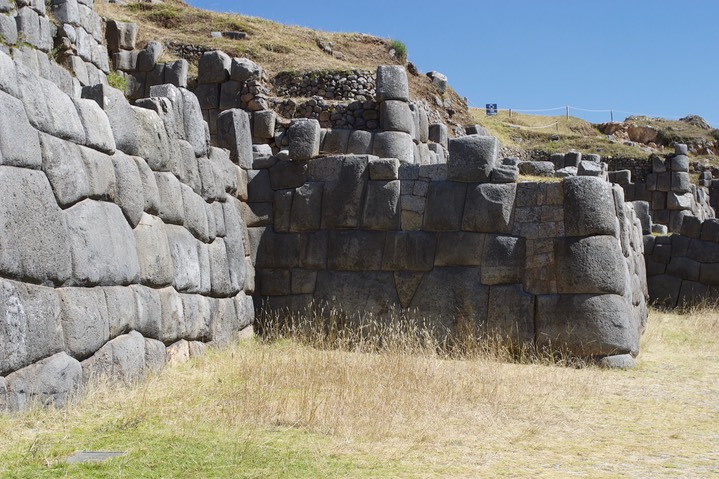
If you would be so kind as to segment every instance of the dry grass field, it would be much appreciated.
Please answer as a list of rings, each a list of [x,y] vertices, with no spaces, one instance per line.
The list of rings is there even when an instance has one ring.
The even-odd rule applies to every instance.
[[[0,477],[191,477],[195,478],[438,477],[597,477],[696,478],[719,477],[719,313],[713,308],[680,314],[652,310],[637,369],[625,371],[553,363],[537,358],[511,362],[497,352],[475,351],[458,358],[438,353],[431,343],[399,336],[380,345],[368,344],[331,348],[292,339],[252,340],[167,369],[164,373],[130,389],[97,386],[75,405],[62,410],[37,409],[14,416],[0,416]],[[124,451],[127,455],[100,464],[68,465],[63,462],[71,453],[86,450]]]
[[[15,416],[0,416],[0,477],[288,477],[384,477],[597,477],[696,478],[719,477],[719,311],[706,308],[682,314],[652,311],[637,369],[625,371],[555,363],[537,358],[511,362],[495,352],[473,351],[459,358],[440,353],[430,344],[399,335],[383,343],[327,348],[292,339],[251,340],[168,369],[161,375],[129,389],[97,386],[76,405],[60,410],[35,409]],[[127,455],[98,464],[68,465],[63,460],[76,451],[124,451]]]

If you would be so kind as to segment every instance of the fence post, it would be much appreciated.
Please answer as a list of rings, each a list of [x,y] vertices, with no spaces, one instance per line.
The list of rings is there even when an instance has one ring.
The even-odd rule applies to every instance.
[[[568,106],[564,107],[566,108],[566,118],[568,121],[569,115],[569,108]]]
[[[509,118],[512,118],[512,110],[510,107],[509,112]]]
[[[613,110],[610,110],[610,114],[611,122],[614,122],[613,115]]]

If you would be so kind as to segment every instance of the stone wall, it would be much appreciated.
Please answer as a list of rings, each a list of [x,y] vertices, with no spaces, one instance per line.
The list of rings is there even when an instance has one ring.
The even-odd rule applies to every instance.
[[[5,41],[0,53],[0,409],[19,410],[36,401],[61,406],[97,376],[132,384],[172,360],[199,354],[207,344],[230,342],[253,323],[253,295],[272,306],[300,308],[317,299],[348,310],[385,315],[394,310],[413,309],[451,330],[468,327],[476,334],[500,333],[519,341],[566,349],[573,355],[610,358],[608,364],[632,364],[646,316],[646,290],[640,222],[632,203],[624,203],[623,191],[599,177],[572,177],[560,183],[516,183],[519,168],[513,162],[497,163],[498,141],[481,133],[449,140],[446,125],[432,121],[427,109],[410,99],[405,69],[394,65],[377,69],[373,98],[294,113],[317,118],[283,119],[270,109],[266,77],[259,65],[216,52],[202,53],[196,95],[187,90],[187,63],[161,63],[162,45],[153,41],[138,50],[133,24],[101,21],[86,1],[52,0],[54,27],[43,2],[0,2],[0,31]],[[108,87],[109,56],[128,81],[130,103],[120,91]]]
[[[35,401],[61,405],[96,376],[132,383],[165,365],[165,360],[199,353],[205,344],[229,341],[253,321],[252,293],[255,275],[245,244],[247,236],[240,199],[246,199],[246,176],[224,150],[209,147],[209,132],[194,94],[170,85],[153,88],[151,98],[131,107],[121,92],[100,83],[82,88],[80,96],[73,87],[70,95],[25,66],[26,55],[18,54],[15,61],[0,51],[0,297],[0,409],[20,410]]]
[[[656,236],[648,235],[644,237],[646,265],[650,299],[668,307],[689,306],[707,300],[715,302],[719,291],[719,219],[708,219],[703,221],[693,216],[685,216],[681,230],[669,236]]]
[[[420,166],[372,156],[334,156],[301,161],[285,160],[259,165],[249,173],[246,219],[257,276],[257,290],[267,308],[301,310],[314,302],[326,302],[347,312],[371,313],[380,319],[398,310],[413,310],[452,331],[467,327],[478,336],[499,333],[517,341],[568,349],[572,354],[632,362],[646,317],[646,294],[641,227],[630,203],[624,204],[622,189],[596,177],[573,177],[557,183],[490,183],[493,171],[497,151],[495,138],[473,136],[450,141],[450,164]],[[478,145],[496,145],[479,154]]]
[[[125,94],[132,101],[150,96],[150,87],[167,83],[184,88],[188,86],[188,77],[189,63],[183,59],[172,62],[159,62],[164,50],[164,45],[158,41],[151,41],[142,49],[136,48],[137,32],[137,25],[131,23],[116,21],[108,21],[106,29],[106,38],[113,65],[116,72],[124,77],[127,83]]]
[[[334,71],[326,71],[296,72],[282,72],[273,79],[274,90],[278,96],[311,98],[316,96],[328,100],[339,100],[363,102],[375,98],[375,72],[364,70]]]
[[[630,183],[628,174],[621,175],[621,172],[615,172],[613,179],[623,186],[627,201],[647,201],[653,223],[665,225],[670,232],[679,232],[682,226],[683,218],[687,216],[695,216],[702,220],[715,217],[714,210],[710,204],[710,197],[709,190],[703,186],[697,186],[691,183],[689,175],[689,163],[685,144],[677,144],[675,153],[664,160],[658,157],[652,157],[651,173],[647,175],[645,183]]]

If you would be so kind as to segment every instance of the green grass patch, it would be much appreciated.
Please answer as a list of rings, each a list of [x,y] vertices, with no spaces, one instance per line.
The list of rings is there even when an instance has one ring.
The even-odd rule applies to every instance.
[[[394,50],[397,57],[402,63],[406,62],[408,53],[406,45],[402,42],[398,40],[391,40],[390,44],[390,48]]]
[[[111,71],[107,76],[108,84],[112,87],[117,89],[125,93],[127,85],[127,81],[125,77],[119,73],[115,71]]]

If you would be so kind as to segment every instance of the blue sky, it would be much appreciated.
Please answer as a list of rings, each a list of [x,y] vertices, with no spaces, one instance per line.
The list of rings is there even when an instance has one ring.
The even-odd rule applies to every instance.
[[[360,32],[403,41],[407,46],[409,58],[423,72],[437,70],[447,75],[451,86],[475,106],[496,102],[498,107],[529,110],[570,106],[594,110],[615,109],[615,119],[622,119],[628,112],[674,118],[696,113],[719,128],[719,1],[713,0],[615,0],[593,1],[586,0],[404,1],[295,1],[282,0],[239,2],[212,0],[189,0],[193,6],[223,12],[233,12],[271,19],[283,23],[336,32]],[[609,112],[593,113],[573,110],[572,114],[597,122],[609,120]],[[558,111],[545,114],[562,114]]]

